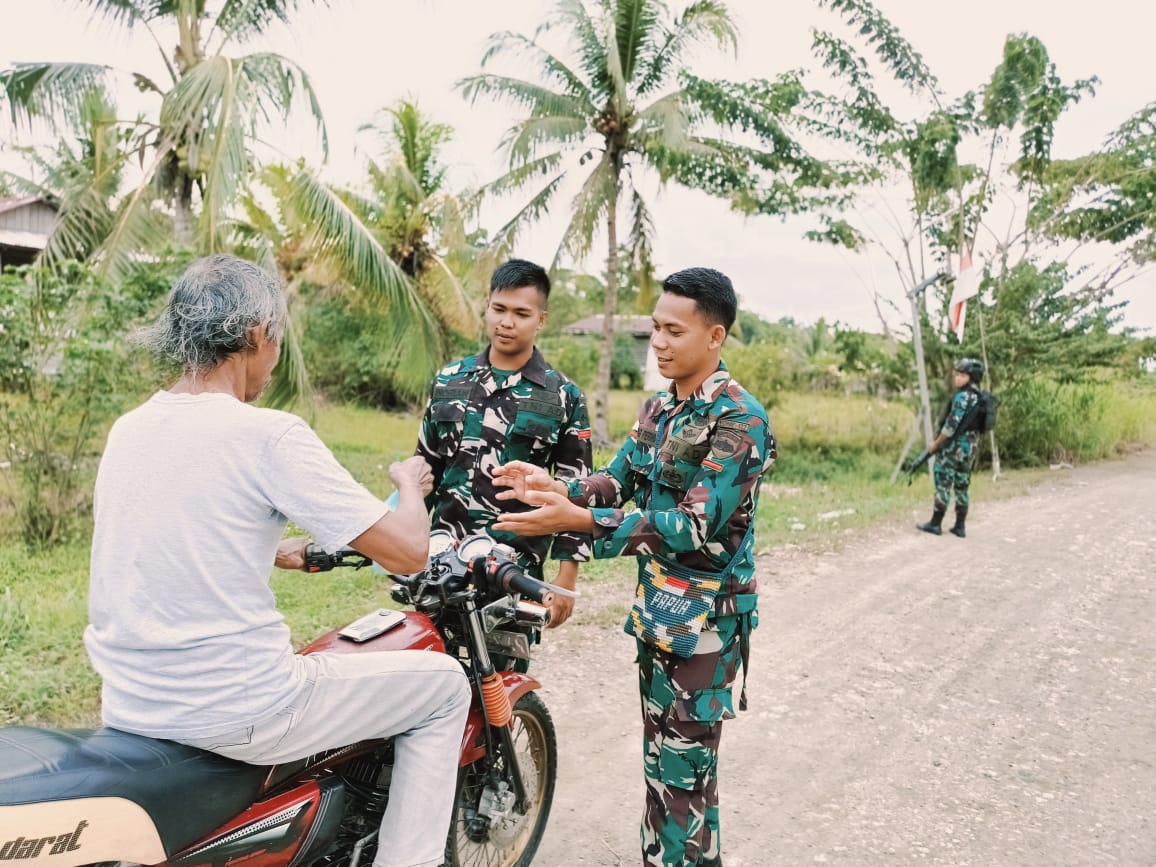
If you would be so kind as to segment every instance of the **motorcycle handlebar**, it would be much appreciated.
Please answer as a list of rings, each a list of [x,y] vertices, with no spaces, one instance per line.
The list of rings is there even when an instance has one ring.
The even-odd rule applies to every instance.
[[[338,567],[348,567],[359,569],[372,564],[371,559],[350,547],[343,547],[332,553],[325,551],[313,543],[309,543],[306,548],[305,557],[305,571],[311,573],[329,571]]]
[[[491,560],[485,564],[485,570],[493,585],[505,592],[515,592],[527,598],[546,606],[552,605],[554,592],[551,586],[528,575],[515,563]]]

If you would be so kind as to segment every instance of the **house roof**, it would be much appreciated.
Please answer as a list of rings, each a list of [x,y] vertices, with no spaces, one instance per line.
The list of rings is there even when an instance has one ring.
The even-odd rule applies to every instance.
[[[647,315],[623,315],[614,317],[613,324],[614,331],[618,333],[627,333],[637,336],[647,336],[653,331],[653,319]],[[563,333],[580,335],[587,334],[600,334],[602,330],[603,314],[597,314],[582,319],[567,325],[561,329]]]
[[[25,196],[27,197],[7,198],[0,198],[0,213],[3,213],[21,208],[33,204],[42,203],[51,207],[55,210],[55,206],[43,196]]]

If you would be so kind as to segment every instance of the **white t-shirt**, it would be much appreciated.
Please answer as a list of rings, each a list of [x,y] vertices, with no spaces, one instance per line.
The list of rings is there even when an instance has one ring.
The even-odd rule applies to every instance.
[[[262,721],[286,707],[300,686],[287,628],[269,585],[277,545],[289,518],[328,551],[346,545],[386,514],[389,508],[352,478],[310,428],[296,415],[246,405],[230,395],[211,393],[192,395],[161,392],[117,421],[111,430],[96,480],[88,628],[84,640],[93,665],[103,679],[102,712],[106,725],[159,739],[212,736]]]

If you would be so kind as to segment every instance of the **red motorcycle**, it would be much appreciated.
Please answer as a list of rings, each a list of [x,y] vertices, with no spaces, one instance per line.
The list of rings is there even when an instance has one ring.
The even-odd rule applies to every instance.
[[[378,840],[379,826],[389,796],[393,754],[392,740],[364,741],[276,767],[252,766],[170,741],[156,740],[110,729],[68,730],[14,727],[0,730],[0,865],[87,865],[167,864],[176,867],[228,867],[367,867],[387,840]],[[458,542],[440,531],[431,537],[431,556],[424,573],[393,577],[392,596],[411,610],[382,609],[322,637],[299,651],[345,653],[411,648],[446,653],[461,661],[473,687],[473,700],[461,745],[458,785],[444,862],[452,867],[526,867],[543,837],[557,774],[556,737],[550,713],[534,690],[541,684],[524,673],[496,669],[493,660],[529,659],[528,631],[544,626],[555,588],[522,573],[511,550],[480,534]],[[310,546],[307,570],[370,566],[370,561],[349,548],[330,555]]]

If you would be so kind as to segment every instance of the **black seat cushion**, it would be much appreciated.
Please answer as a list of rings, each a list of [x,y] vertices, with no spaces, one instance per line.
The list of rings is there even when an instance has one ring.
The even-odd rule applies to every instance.
[[[108,728],[92,730],[57,730],[26,727],[0,728],[0,806],[5,806],[93,797],[120,797],[138,804],[152,819],[169,856],[199,839],[252,804],[270,769],[235,761],[182,744],[135,735]]]

